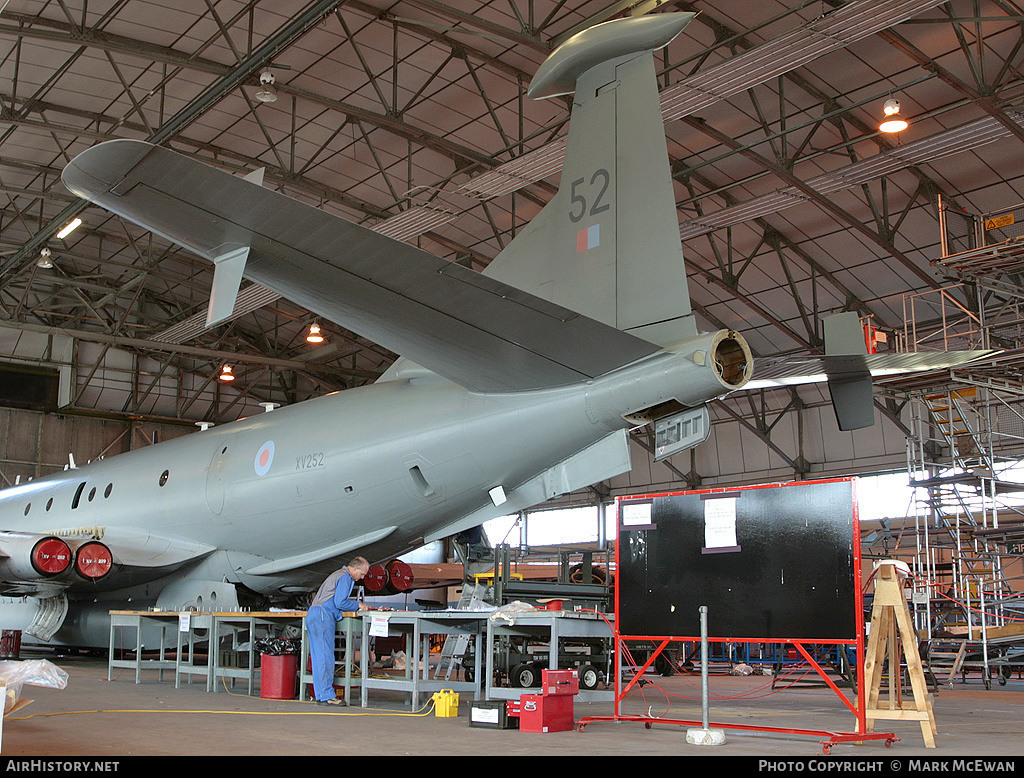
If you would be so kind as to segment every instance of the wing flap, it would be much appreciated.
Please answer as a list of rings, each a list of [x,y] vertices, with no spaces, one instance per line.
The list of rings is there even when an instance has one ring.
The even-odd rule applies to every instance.
[[[230,251],[250,246],[245,276],[318,314],[469,388],[484,391],[514,391],[554,387],[593,378],[657,352],[658,346],[427,253],[177,153],[139,141],[119,140],[101,144],[80,154],[63,172],[64,184],[73,192],[212,261]]]

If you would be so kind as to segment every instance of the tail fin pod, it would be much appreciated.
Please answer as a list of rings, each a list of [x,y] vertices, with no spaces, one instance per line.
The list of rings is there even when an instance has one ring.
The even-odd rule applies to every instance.
[[[827,382],[839,429],[846,432],[871,426],[875,423],[873,397],[873,386],[871,374],[866,364],[867,348],[864,329],[856,312],[847,312],[826,317],[823,321],[825,346]],[[836,362],[840,362],[840,370],[836,369]]]
[[[594,26],[568,40],[544,63],[530,87],[530,97],[540,98],[575,92],[560,187],[554,198],[487,268],[486,274],[661,346],[692,337],[697,333],[691,313],[652,51],[667,45],[695,15],[686,12],[618,20]]]

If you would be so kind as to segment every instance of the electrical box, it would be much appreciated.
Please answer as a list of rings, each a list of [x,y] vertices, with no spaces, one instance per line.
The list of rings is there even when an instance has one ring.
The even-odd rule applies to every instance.
[[[469,726],[481,728],[500,729],[519,729],[519,719],[508,714],[507,701],[503,700],[495,700],[493,701],[475,701],[470,704],[469,713]]]

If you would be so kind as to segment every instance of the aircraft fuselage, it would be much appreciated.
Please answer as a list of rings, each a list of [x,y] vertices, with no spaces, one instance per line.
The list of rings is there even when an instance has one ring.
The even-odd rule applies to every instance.
[[[267,594],[287,583],[307,585],[338,559],[309,558],[303,569],[250,573],[279,559],[301,560],[346,538],[367,537],[363,550],[380,562],[414,548],[430,533],[490,504],[489,490],[500,485],[507,493],[553,464],[570,457],[613,432],[630,426],[624,415],[674,398],[696,405],[729,390],[710,364],[717,334],[703,336],[679,353],[667,352],[594,381],[537,392],[480,394],[435,377],[387,381],[330,395],[95,462],[0,491],[0,528],[45,533],[71,527],[130,527],[173,538],[190,539],[220,550],[218,576]],[[93,590],[111,589],[167,574],[157,566],[115,575],[88,587]],[[375,532],[394,526],[386,537],[372,538]],[[116,539],[110,546],[118,563]]]

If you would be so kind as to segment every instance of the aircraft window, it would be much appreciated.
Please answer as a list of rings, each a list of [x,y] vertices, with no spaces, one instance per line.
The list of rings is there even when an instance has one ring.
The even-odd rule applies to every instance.
[[[90,491],[88,497],[88,501],[93,501],[95,497],[96,493],[96,489],[94,486]]]
[[[30,503],[26,505],[25,512],[26,517],[30,511],[31,507],[31,503]]]
[[[86,483],[82,482],[78,487],[72,502],[72,509],[76,509],[78,507],[82,493],[83,493]]]
[[[106,488],[104,494],[105,499],[106,498],[110,498],[109,497],[112,491],[112,483],[110,483]]]
[[[165,470],[161,475],[159,480],[159,484],[161,487],[166,484],[169,477],[169,471]]]
[[[48,511],[51,509],[53,501],[53,497],[49,498],[46,504],[46,511]]]

